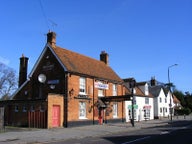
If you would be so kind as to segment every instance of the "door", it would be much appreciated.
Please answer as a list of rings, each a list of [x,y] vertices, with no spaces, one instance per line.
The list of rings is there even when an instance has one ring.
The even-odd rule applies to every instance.
[[[52,114],[52,127],[59,127],[60,125],[60,106],[58,105],[53,105]]]

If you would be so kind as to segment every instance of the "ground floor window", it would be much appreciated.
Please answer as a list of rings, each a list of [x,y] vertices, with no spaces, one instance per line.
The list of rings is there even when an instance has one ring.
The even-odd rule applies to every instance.
[[[144,117],[145,119],[149,119],[150,117],[150,109],[145,109],[144,112]]]
[[[79,102],[79,118],[82,119],[86,118],[86,103],[84,102]]]
[[[115,103],[113,105],[113,116],[114,118],[118,117],[118,105],[119,104]]]
[[[131,121],[132,117],[132,109],[129,109],[129,113],[128,111],[129,115],[129,118]],[[137,110],[135,109],[133,110],[134,114],[134,120],[136,120],[137,112]]]

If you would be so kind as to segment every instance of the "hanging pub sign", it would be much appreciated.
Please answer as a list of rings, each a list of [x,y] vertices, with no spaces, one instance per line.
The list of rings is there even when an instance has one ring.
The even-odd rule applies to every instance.
[[[109,89],[109,85],[107,84],[105,84],[101,82],[95,82],[95,88],[102,89]]]

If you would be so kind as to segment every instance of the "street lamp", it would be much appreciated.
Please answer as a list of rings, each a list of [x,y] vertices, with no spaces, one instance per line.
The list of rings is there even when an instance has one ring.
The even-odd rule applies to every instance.
[[[169,104],[170,108],[170,116],[172,122],[172,104],[171,95],[173,99],[172,91],[171,91],[171,87],[170,78],[169,69],[174,66],[177,66],[179,64],[175,64],[168,67],[168,84],[169,90],[171,93],[170,100],[170,106]]]
[[[131,121],[133,128],[134,126],[134,99],[135,101],[134,96],[134,88],[136,84],[136,82],[134,78],[132,78],[130,82],[131,94],[131,96],[132,100],[131,98],[132,102],[132,117]]]

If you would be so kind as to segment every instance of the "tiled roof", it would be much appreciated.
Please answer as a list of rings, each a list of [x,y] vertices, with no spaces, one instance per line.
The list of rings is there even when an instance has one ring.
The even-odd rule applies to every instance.
[[[57,47],[51,47],[60,60],[61,60],[62,64],[66,67],[67,71],[77,73],[86,75],[93,76],[96,78],[104,79],[120,82],[122,82],[122,80],[112,69],[103,62],[99,60],[94,59],[75,52],[56,46]]]

